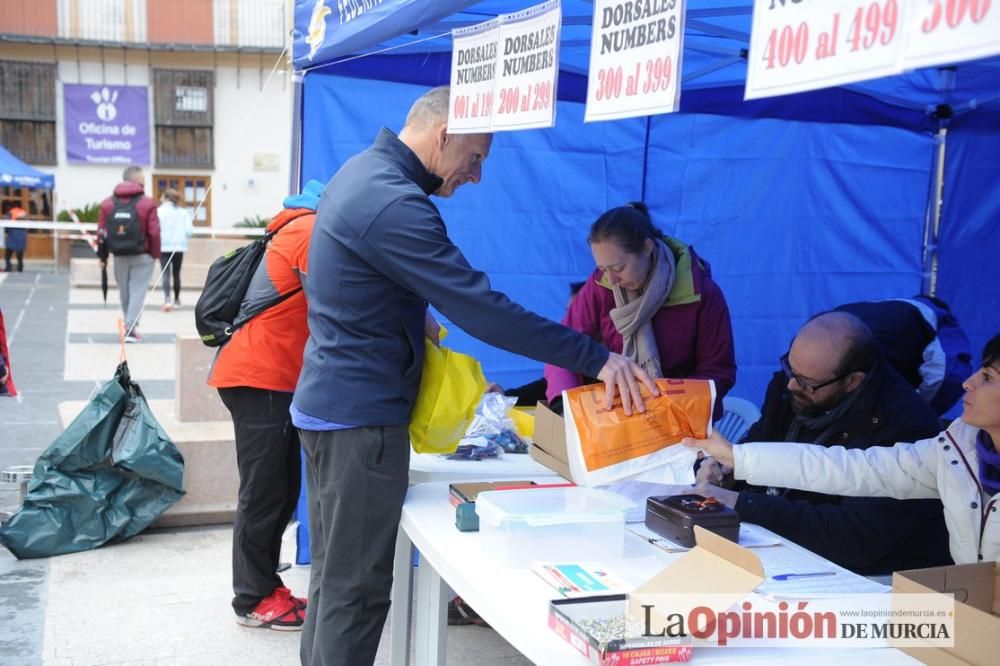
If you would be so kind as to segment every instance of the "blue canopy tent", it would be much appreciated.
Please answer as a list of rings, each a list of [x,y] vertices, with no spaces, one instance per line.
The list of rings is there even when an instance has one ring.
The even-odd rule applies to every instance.
[[[738,383],[733,393],[760,403],[765,385],[796,328],[812,313],[849,301],[934,293],[949,302],[970,335],[976,354],[1000,326],[1000,232],[1000,187],[1000,58],[989,59],[813,92],[748,102],[742,101],[752,6],[747,0],[689,0],[686,18],[681,113],[583,125],[593,3],[580,0],[564,0],[556,128],[497,134],[482,184],[439,202],[450,233],[474,265],[488,272],[495,286],[532,309],[557,320],[562,315],[569,281],[584,278],[594,267],[584,238],[589,225],[603,210],[632,200],[645,199],[661,229],[694,245],[708,259],[730,305],[737,347]],[[368,145],[381,125],[398,130],[410,103],[429,86],[448,83],[451,47],[450,30],[535,4],[529,0],[386,0],[381,3],[298,1],[293,59],[300,74],[296,90],[296,181],[327,180],[344,160]],[[491,379],[511,386],[539,375],[537,363],[487,347],[455,330],[450,344],[480,357]],[[943,182],[943,208],[935,225],[938,182]]]
[[[54,185],[54,176],[40,171],[24,163],[0,145],[0,186],[23,187],[29,188],[52,189]]]

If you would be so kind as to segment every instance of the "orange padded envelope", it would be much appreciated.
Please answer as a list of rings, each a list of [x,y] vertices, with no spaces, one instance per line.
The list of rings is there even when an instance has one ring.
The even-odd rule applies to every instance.
[[[646,412],[626,416],[618,396],[611,411],[604,410],[605,387],[602,383],[567,390],[564,395],[577,430],[584,467],[588,472],[638,460],[679,443],[685,437],[704,438],[710,433],[715,394],[713,381],[705,380],[656,379],[661,396],[651,397],[643,390]]]

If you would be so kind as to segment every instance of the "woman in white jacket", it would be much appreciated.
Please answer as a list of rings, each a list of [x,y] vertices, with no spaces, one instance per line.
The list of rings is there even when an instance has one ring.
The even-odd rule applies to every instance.
[[[193,224],[191,216],[180,204],[181,199],[178,191],[168,187],[161,196],[161,204],[157,211],[160,225],[161,241],[161,253],[160,262],[163,270],[162,283],[164,298],[163,311],[169,311],[174,307],[180,307],[180,274],[184,254],[187,250],[188,240],[193,235]],[[173,284],[174,299],[172,305],[170,298],[171,276]]]
[[[982,368],[964,381],[963,415],[936,437],[912,443],[899,443],[894,446],[847,450],[842,447],[829,447],[792,443],[750,443],[734,446],[717,433],[705,440],[685,439],[685,445],[701,448],[724,465],[733,467],[735,476],[756,485],[799,488],[836,495],[883,496],[906,499],[939,497],[943,503],[952,557],[957,564],[1000,560],[1000,391],[1000,334],[988,341],[983,353]]]

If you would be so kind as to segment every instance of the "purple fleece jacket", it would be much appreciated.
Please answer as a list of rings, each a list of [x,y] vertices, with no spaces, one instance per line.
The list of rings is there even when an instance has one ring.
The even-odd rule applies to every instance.
[[[715,379],[717,394],[715,417],[720,418],[723,412],[721,405],[722,399],[735,383],[736,369],[731,322],[727,304],[720,288],[711,278],[709,264],[696,256],[693,247],[689,246],[693,287],[700,300],[692,303],[664,306],[652,319],[665,378]],[[595,269],[572,303],[562,323],[604,344],[610,351],[621,353],[623,346],[622,336],[615,328],[610,316],[610,310],[615,307],[613,294],[610,288],[601,284],[602,272]],[[547,381],[547,397],[551,401],[564,390],[581,385],[581,375],[547,364],[543,372]]]

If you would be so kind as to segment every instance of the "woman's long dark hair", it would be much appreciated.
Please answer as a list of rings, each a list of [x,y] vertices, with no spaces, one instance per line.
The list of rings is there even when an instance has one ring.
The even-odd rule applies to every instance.
[[[587,238],[589,244],[611,241],[631,254],[638,254],[642,251],[645,241],[651,239],[661,239],[665,237],[662,231],[653,225],[647,206],[641,202],[632,202],[627,205],[611,209],[600,216],[592,225]]]

